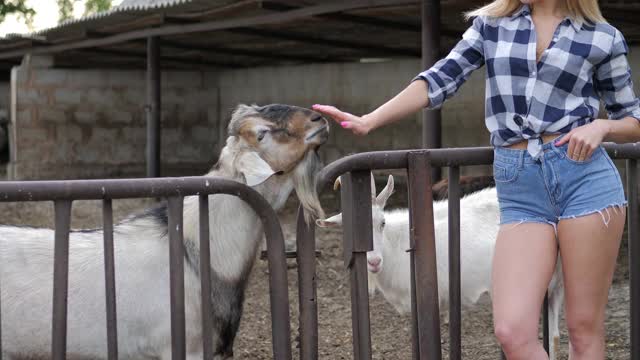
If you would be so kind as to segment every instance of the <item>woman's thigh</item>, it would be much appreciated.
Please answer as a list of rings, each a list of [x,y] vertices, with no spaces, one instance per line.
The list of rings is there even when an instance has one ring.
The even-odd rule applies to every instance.
[[[607,209],[602,212],[570,219],[561,220],[558,225],[558,236],[562,261],[565,291],[565,300],[566,316],[569,326],[584,325],[573,322],[593,322],[600,325],[604,320],[604,315],[608,294],[614,271],[621,238],[624,228],[626,212],[624,208],[614,208]]]
[[[557,256],[557,244],[555,236],[555,231],[552,225],[543,223],[525,222],[526,223],[501,225],[497,238],[492,273],[492,298],[494,319],[496,327],[503,325],[518,331],[531,331],[531,335],[537,336],[537,326],[544,297],[555,268]]]

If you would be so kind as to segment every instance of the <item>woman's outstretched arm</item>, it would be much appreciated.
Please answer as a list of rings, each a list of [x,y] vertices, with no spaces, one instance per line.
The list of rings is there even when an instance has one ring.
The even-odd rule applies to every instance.
[[[424,80],[415,80],[401,92],[371,113],[361,116],[357,116],[340,110],[332,106],[324,105],[314,105],[313,109],[330,117],[337,121],[344,128],[349,129],[354,133],[358,135],[365,135],[377,128],[401,119],[414,113],[427,106],[429,102],[427,84]]]

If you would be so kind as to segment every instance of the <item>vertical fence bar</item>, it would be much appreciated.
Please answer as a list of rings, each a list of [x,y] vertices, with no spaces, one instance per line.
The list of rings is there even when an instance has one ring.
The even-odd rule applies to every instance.
[[[108,360],[114,360],[118,358],[117,335],[116,291],[115,286],[114,242],[113,237],[113,224],[112,199],[105,199],[103,202],[103,226],[104,248],[105,276],[105,290],[107,330]]]
[[[550,347],[549,324],[549,301],[548,292],[544,296],[543,308],[542,312],[543,318],[542,322],[543,328],[543,346],[548,355],[550,352]]]
[[[71,201],[67,200],[59,200],[54,202],[55,218],[54,270],[53,297],[52,340],[52,358],[56,360],[64,360],[66,356],[67,324],[68,275],[69,265],[69,241],[71,206]]]
[[[440,0],[421,0],[421,17],[422,23],[421,44],[422,54],[421,61],[422,69],[426,70],[434,64],[440,59]],[[422,112],[422,138],[424,148],[441,148],[441,110],[428,110],[424,109]],[[435,181],[439,180],[441,176],[441,169],[435,166],[431,171],[431,175]]]
[[[454,360],[461,360],[461,292],[460,247],[460,187],[459,183],[460,171],[459,167],[449,167],[448,211],[449,241],[448,247],[449,265],[449,297],[450,301],[449,314],[449,322],[450,352],[449,359]]]
[[[211,288],[211,272],[209,228],[209,214],[208,195],[201,195],[199,198],[199,223],[200,255],[201,294],[202,318],[203,359],[213,359],[213,335],[212,331],[213,327]]]
[[[290,332],[291,333],[290,321],[288,287],[287,266],[285,251],[284,241],[280,224],[274,211],[272,218],[264,216],[262,218],[267,244],[270,302],[272,329],[272,338],[273,358],[277,360],[292,360]]]
[[[368,171],[355,171],[342,176],[341,204],[343,211],[343,231],[345,265],[350,269],[353,341],[354,360],[371,359],[371,348],[367,269],[366,262],[366,252],[373,250],[373,243],[371,209],[372,204],[371,197],[371,175]]]
[[[147,103],[146,108],[147,130],[147,177],[160,177],[160,156],[161,116],[161,81],[160,58],[160,50],[159,39],[155,37],[149,37],[147,40]]]
[[[185,359],[186,354],[185,333],[185,312],[184,289],[184,260],[183,237],[183,197],[168,197],[168,227],[170,247],[170,283],[171,317],[172,351],[172,360]]]
[[[296,235],[297,245],[298,278],[299,294],[299,314],[300,358],[306,360],[318,360],[318,324],[317,301],[316,267],[315,260],[315,226],[309,225],[305,222],[303,210],[301,206],[298,211]]]
[[[416,288],[416,304],[418,312],[412,316],[418,325],[418,343],[421,359],[433,360],[441,359],[439,305],[433,213],[431,165],[428,151],[408,153],[408,181],[411,204],[409,211],[410,215],[410,225],[411,231],[410,246],[414,251],[416,257],[415,264],[415,283],[411,285]]]
[[[631,360],[640,360],[640,265],[635,263],[640,257],[640,242],[639,244],[640,219],[638,197],[638,159],[628,159],[626,162],[627,184],[627,196],[629,200],[628,213],[628,241],[629,261],[630,303],[630,326]]]

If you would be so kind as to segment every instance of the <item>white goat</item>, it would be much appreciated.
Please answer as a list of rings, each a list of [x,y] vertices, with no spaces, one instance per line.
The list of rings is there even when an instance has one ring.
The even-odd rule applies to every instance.
[[[328,122],[311,110],[276,104],[262,107],[241,105],[234,111],[229,127],[229,137],[221,153],[218,164],[207,176],[231,179],[253,186],[276,210],[281,208],[294,188],[309,216],[323,216],[315,190],[315,175],[320,168],[316,149],[328,139]],[[115,225],[114,235],[119,357],[131,359],[152,358],[171,359],[171,343],[169,281],[169,245],[167,233],[167,208],[163,205],[130,217]],[[53,230],[0,225],[0,283],[3,360],[38,357],[49,358],[52,314]],[[240,320],[245,289],[263,232],[261,221],[246,203],[231,195],[212,195],[210,199],[210,231],[212,283],[214,360],[228,359],[233,357],[233,344]],[[102,230],[83,230],[70,233],[67,351],[70,357],[97,359],[106,357],[106,330]],[[187,359],[202,359],[198,223],[198,197],[187,197],[184,203],[185,290]]]
[[[411,313],[410,255],[406,251],[409,247],[410,230],[408,209],[384,211],[384,207],[394,188],[393,176],[389,176],[386,186],[376,198],[375,184],[372,179],[372,202],[373,250],[367,253],[368,278],[370,294],[379,289],[385,298],[400,313]],[[461,198],[460,245],[461,279],[461,301],[463,306],[470,306],[476,303],[481,295],[490,292],[492,263],[499,222],[499,209],[496,191],[495,187],[482,190]],[[433,202],[439,303],[445,320],[449,304],[448,209],[448,201],[444,200]],[[559,314],[563,303],[564,293],[559,260],[549,288],[549,324],[551,344],[551,359],[554,359],[559,339]],[[342,218],[340,214],[316,222],[319,227],[342,226]]]

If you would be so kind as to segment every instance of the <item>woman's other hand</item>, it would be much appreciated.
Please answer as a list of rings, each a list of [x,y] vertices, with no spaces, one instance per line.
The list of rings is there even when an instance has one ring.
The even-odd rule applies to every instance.
[[[351,130],[355,135],[367,135],[372,129],[369,122],[364,117],[360,117],[340,110],[333,106],[315,104],[317,105],[313,105],[312,109],[330,117],[340,124],[343,128]]]
[[[608,120],[598,119],[588,124],[577,127],[572,130],[555,143],[556,146],[560,146],[568,142],[569,144],[567,151],[567,155],[573,160],[578,161],[584,161],[590,159],[594,151],[600,146],[609,130],[608,129]]]

